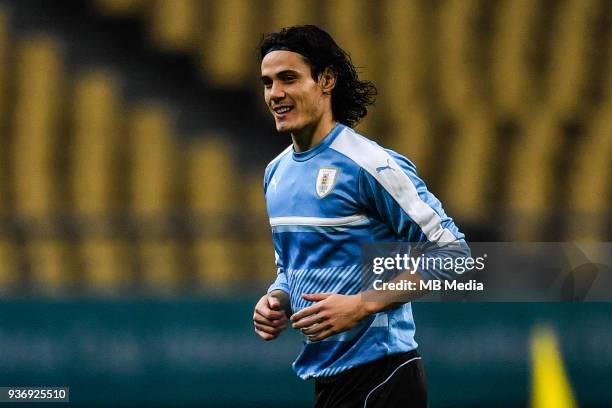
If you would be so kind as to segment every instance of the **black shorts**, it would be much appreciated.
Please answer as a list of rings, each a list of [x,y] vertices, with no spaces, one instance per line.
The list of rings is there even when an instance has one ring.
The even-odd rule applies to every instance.
[[[327,377],[315,380],[315,408],[374,408],[427,407],[427,392],[424,372],[420,355],[414,350],[406,353],[395,354],[351,369],[332,377]]]

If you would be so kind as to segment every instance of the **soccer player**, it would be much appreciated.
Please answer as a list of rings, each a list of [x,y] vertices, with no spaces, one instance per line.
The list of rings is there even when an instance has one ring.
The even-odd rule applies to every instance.
[[[426,385],[422,366],[414,338],[415,328],[410,303],[384,300],[366,301],[361,292],[361,245],[376,242],[421,242],[444,243],[463,241],[464,236],[445,213],[439,201],[429,192],[410,161],[396,152],[385,149],[351,128],[367,114],[367,106],[373,103],[377,91],[372,83],[360,80],[348,54],[339,47],[329,34],[313,25],[291,27],[265,36],[260,46],[261,72],[265,101],[275,120],[277,131],[291,135],[292,144],[270,162],[265,171],[264,188],[276,255],[277,279],[256,305],[253,318],[256,333],[265,340],[275,339],[290,323],[305,335],[304,346],[292,367],[301,379],[315,379],[316,407],[423,407],[427,405]],[[422,279],[437,278],[435,272],[413,271]]]

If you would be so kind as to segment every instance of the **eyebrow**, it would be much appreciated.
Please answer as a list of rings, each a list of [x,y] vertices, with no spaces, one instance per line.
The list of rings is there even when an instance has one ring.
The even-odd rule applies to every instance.
[[[288,69],[286,70],[281,71],[275,74],[277,75],[275,76],[280,77],[289,74],[298,74],[298,71]],[[262,80],[271,78],[269,76],[265,75],[264,75],[259,78]]]

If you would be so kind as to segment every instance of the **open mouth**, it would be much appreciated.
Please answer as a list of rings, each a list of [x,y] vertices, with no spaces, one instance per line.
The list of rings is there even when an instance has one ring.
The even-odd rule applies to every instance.
[[[285,114],[293,110],[293,106],[276,106],[278,107],[274,107],[273,110],[276,114],[281,115]]]

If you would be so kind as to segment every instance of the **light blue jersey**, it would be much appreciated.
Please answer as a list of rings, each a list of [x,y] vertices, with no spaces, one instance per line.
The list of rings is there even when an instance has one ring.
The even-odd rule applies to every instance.
[[[415,167],[409,160],[395,152],[385,149],[346,126],[338,124],[322,142],[309,151],[296,153],[290,145],[266,167],[264,186],[278,269],[277,278],[268,291],[279,289],[289,293],[293,313],[313,304],[302,299],[302,294],[328,292],[343,294],[355,294],[361,291],[361,244],[392,242],[454,242],[465,238],[444,211],[438,199],[428,191],[423,181],[417,177]],[[304,379],[334,375],[351,368],[392,354],[410,351],[417,347],[414,337],[415,327],[410,302],[400,307],[368,317],[350,331],[337,334],[319,342],[304,341],[304,346],[293,367],[298,376]],[[435,271],[421,272],[425,278],[453,279]]]

